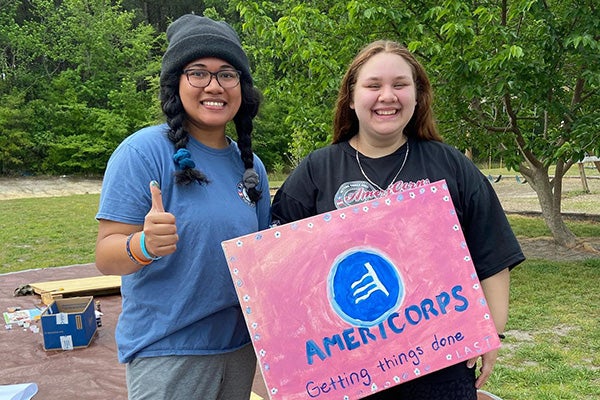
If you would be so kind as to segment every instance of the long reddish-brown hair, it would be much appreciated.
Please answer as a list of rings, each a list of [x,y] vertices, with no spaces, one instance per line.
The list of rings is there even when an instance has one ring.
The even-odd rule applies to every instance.
[[[443,141],[437,129],[432,110],[433,93],[429,79],[424,68],[408,50],[397,42],[386,40],[379,40],[369,44],[360,51],[350,64],[342,80],[335,107],[334,122],[333,143],[347,141],[358,133],[359,123],[356,113],[350,106],[352,102],[353,93],[359,71],[368,60],[375,55],[384,52],[396,54],[402,57],[411,67],[415,84],[417,104],[413,115],[404,130],[405,135],[426,140]]]

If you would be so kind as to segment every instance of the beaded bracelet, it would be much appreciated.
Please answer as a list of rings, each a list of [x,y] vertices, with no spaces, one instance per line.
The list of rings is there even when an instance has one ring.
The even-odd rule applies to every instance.
[[[145,242],[145,234],[142,230],[140,237],[140,246],[143,254],[146,258],[151,260],[152,261],[158,260],[162,258],[161,256],[154,256],[149,253],[146,247]]]
[[[132,251],[130,247],[130,243],[134,233],[132,233],[127,237],[126,246],[126,250],[129,257],[131,261],[133,261],[135,264],[145,266],[150,264],[153,260],[151,259],[147,261],[142,260],[137,257]]]

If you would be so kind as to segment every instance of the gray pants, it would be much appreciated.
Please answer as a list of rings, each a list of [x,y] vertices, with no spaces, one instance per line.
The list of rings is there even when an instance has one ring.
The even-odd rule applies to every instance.
[[[247,345],[241,349],[228,353],[213,355],[189,356],[172,356],[141,358],[135,359],[126,365],[126,374],[129,400],[249,400],[256,368],[256,358],[252,345]]]

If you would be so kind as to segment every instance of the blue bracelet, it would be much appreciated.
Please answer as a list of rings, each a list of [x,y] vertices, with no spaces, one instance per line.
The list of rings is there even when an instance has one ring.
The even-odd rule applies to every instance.
[[[163,257],[158,256],[154,256],[149,253],[146,248],[145,241],[145,234],[142,230],[140,237],[140,246],[143,254],[146,258],[154,261],[157,260],[161,259]]]

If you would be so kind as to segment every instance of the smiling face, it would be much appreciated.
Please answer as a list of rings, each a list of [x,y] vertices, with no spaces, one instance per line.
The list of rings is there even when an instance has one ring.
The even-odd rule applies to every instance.
[[[187,127],[190,134],[200,140],[208,135],[225,136],[225,125],[234,118],[240,108],[242,99],[241,84],[231,88],[223,88],[213,75],[209,85],[203,88],[191,86],[185,74],[181,74],[179,85],[179,94],[189,123]],[[219,71],[230,70],[235,71],[235,67],[220,58],[207,57],[194,60],[185,66],[184,70],[202,69],[215,73]]]
[[[402,57],[396,54],[387,52],[382,52],[373,56],[363,64],[358,73],[354,87],[350,106],[356,113],[359,123],[359,136],[370,142],[384,145],[396,143],[402,139],[403,131],[413,115],[416,105],[416,90],[412,68]]]

